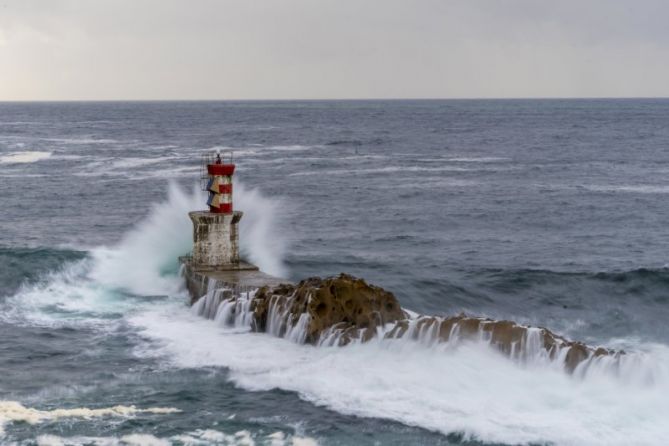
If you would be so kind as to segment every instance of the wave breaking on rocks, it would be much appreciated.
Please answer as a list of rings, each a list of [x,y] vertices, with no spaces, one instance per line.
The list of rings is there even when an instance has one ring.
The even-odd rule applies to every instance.
[[[245,293],[234,293],[232,289],[209,287],[208,293],[194,303],[192,310],[197,315],[214,320],[226,327],[247,331],[262,332],[298,343],[329,347],[369,342],[375,340],[383,342],[415,342],[429,347],[437,345],[456,346],[463,342],[483,342],[512,359],[522,362],[547,361],[573,374],[585,374],[591,368],[619,369],[625,367],[625,352],[590,346],[564,338],[545,328],[524,326],[511,321],[475,317],[462,314],[448,317],[417,315],[404,310],[392,293],[347,274],[342,274],[336,277],[304,279],[296,285],[284,284],[274,287],[264,287]]]

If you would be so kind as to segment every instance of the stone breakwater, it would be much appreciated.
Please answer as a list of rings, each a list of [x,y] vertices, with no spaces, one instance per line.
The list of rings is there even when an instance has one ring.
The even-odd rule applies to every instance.
[[[272,287],[266,286],[244,293],[237,293],[225,288],[212,288],[193,305],[192,311],[201,316],[215,320],[227,327],[266,333],[301,343],[323,346],[343,346],[354,343],[403,341],[420,343],[429,347],[437,345],[454,346],[466,341],[483,342],[514,360],[527,361],[543,360],[558,365],[570,373],[583,372],[592,365],[618,367],[626,354],[599,347],[595,348],[579,342],[570,341],[544,328],[523,326],[510,321],[473,317],[462,314],[449,317],[414,315],[404,310],[392,293],[349,275],[343,274],[337,277],[305,279],[297,284],[282,284]]]

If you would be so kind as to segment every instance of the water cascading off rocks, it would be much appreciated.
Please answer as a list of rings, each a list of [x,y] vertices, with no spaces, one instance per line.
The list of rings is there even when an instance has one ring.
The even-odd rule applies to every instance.
[[[444,317],[414,315],[402,309],[393,294],[379,287],[367,284],[364,280],[342,273],[339,277],[305,279],[297,284],[283,284],[273,288],[265,287],[245,293],[233,293],[230,289],[210,287],[210,291],[193,305],[193,313],[214,320],[227,327],[265,333],[297,342],[321,346],[343,346],[377,340],[381,342],[404,341],[417,342],[427,346],[440,345],[455,345],[464,341],[477,341],[486,343],[508,357],[525,362],[544,360],[558,365],[570,373],[585,372],[590,365],[597,363],[617,366],[626,353],[602,348],[595,348],[579,342],[570,341],[544,328],[522,326],[511,321],[502,321],[463,315]]]

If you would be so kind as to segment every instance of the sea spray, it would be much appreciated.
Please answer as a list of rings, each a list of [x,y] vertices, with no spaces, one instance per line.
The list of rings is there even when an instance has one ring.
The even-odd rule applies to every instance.
[[[166,200],[154,205],[145,218],[135,225],[114,247],[96,247],[89,251],[86,258],[63,264],[59,270],[47,272],[37,282],[23,285],[17,292],[2,303],[4,310],[0,315],[3,320],[21,320],[40,325],[80,325],[97,326],[106,324],[110,315],[140,310],[143,304],[134,297],[141,296],[183,296],[183,282],[179,274],[178,256],[188,253],[192,246],[192,225],[187,212],[204,208],[207,194],[194,187],[189,193],[174,182],[169,182]],[[242,244],[243,256],[254,260],[261,269],[284,274],[283,257],[287,246],[282,236],[282,224],[280,216],[274,214],[277,204],[256,190],[247,190],[240,183],[236,189],[235,203],[245,214],[240,224],[247,243]]]
[[[14,324],[48,327],[76,326],[81,327],[95,327],[106,326],[115,321],[109,317],[135,309],[141,304],[137,300],[129,299],[125,296],[91,281],[87,277],[93,263],[91,257],[64,264],[60,270],[46,273],[35,283],[25,284],[13,295],[0,302],[1,307],[0,320]]]
[[[197,201],[201,194],[196,189],[189,195],[175,183],[169,182],[167,201],[154,205],[147,217],[126,234],[118,245],[113,248],[97,248],[92,251],[94,263],[89,276],[92,281],[110,288],[119,288],[138,295],[168,295],[177,293],[181,283],[176,274],[178,267],[177,258],[189,251],[192,244],[192,226],[187,213],[203,205]]]
[[[120,288],[139,295],[175,295],[182,285],[177,275],[178,267],[177,258],[190,252],[192,245],[192,223],[188,216],[189,211],[200,210],[206,207],[206,194],[195,187],[190,195],[175,183],[169,182],[167,201],[154,205],[148,216],[127,233],[116,247],[110,249],[99,248],[92,251],[95,262],[90,274],[91,280],[109,287]],[[259,266],[261,270],[282,277],[286,272],[283,262],[286,246],[282,233],[282,223],[279,210],[279,201],[266,198],[256,189],[247,190],[241,183],[235,183],[235,207],[245,213],[240,223],[242,256]]]
[[[286,237],[287,224],[283,219],[289,205],[285,198],[279,197],[268,198],[257,189],[249,189],[240,182],[236,182],[233,199],[237,210],[243,211],[244,215],[240,222],[240,248],[242,257],[259,267],[261,271],[279,277],[286,277],[287,270],[283,260],[287,252],[288,244]]]
[[[253,434],[247,430],[241,430],[229,433],[209,428],[211,429],[199,429],[174,436],[161,438],[150,434],[130,434],[117,437],[89,437],[85,436],[71,437],[64,437],[53,435],[41,435],[36,438],[37,446],[171,446],[175,445],[192,446],[220,445],[233,446],[318,446],[318,441],[314,438],[288,434],[281,431],[277,431],[270,434]]]

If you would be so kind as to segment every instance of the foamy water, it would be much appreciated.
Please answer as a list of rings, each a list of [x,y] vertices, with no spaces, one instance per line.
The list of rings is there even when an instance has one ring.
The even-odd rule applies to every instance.
[[[630,444],[662,444],[669,434],[669,428],[664,421],[669,415],[669,403],[664,396],[669,389],[669,350],[664,346],[646,346],[660,372],[655,381],[627,380],[613,371],[594,373],[584,378],[570,376],[548,363],[517,364],[481,343],[466,342],[454,347],[449,345],[428,347],[415,342],[379,341],[344,347],[313,347],[266,335],[227,330],[216,323],[172,308],[157,308],[132,317],[130,322],[152,341],[140,354],[157,354],[178,367],[222,366],[231,369],[231,378],[240,386],[248,390],[266,390],[277,388],[296,392],[304,399],[342,413],[359,416],[385,418],[447,434],[461,432],[472,438],[488,442],[519,443],[553,442],[559,444],[625,445]]]
[[[263,446],[318,446],[317,440],[308,437],[296,436],[288,436],[280,431],[255,439],[250,432],[243,430],[232,433],[228,433],[213,429],[199,429],[194,431],[165,438],[157,437],[150,434],[132,434],[119,437],[64,437],[53,435],[42,435],[36,438],[37,446],[163,446],[182,445],[186,446],[209,445],[234,446],[252,446],[256,445]]]
[[[15,401],[4,401],[0,400],[0,435],[4,434],[4,427],[7,423],[14,422],[14,423],[21,422],[31,424],[35,424],[47,421],[54,421],[66,418],[79,418],[88,419],[106,417],[127,417],[145,414],[171,414],[178,413],[179,409],[159,407],[142,409],[134,406],[124,406],[120,405],[111,407],[99,408],[61,408],[49,410],[42,410],[26,407],[20,403]]]

